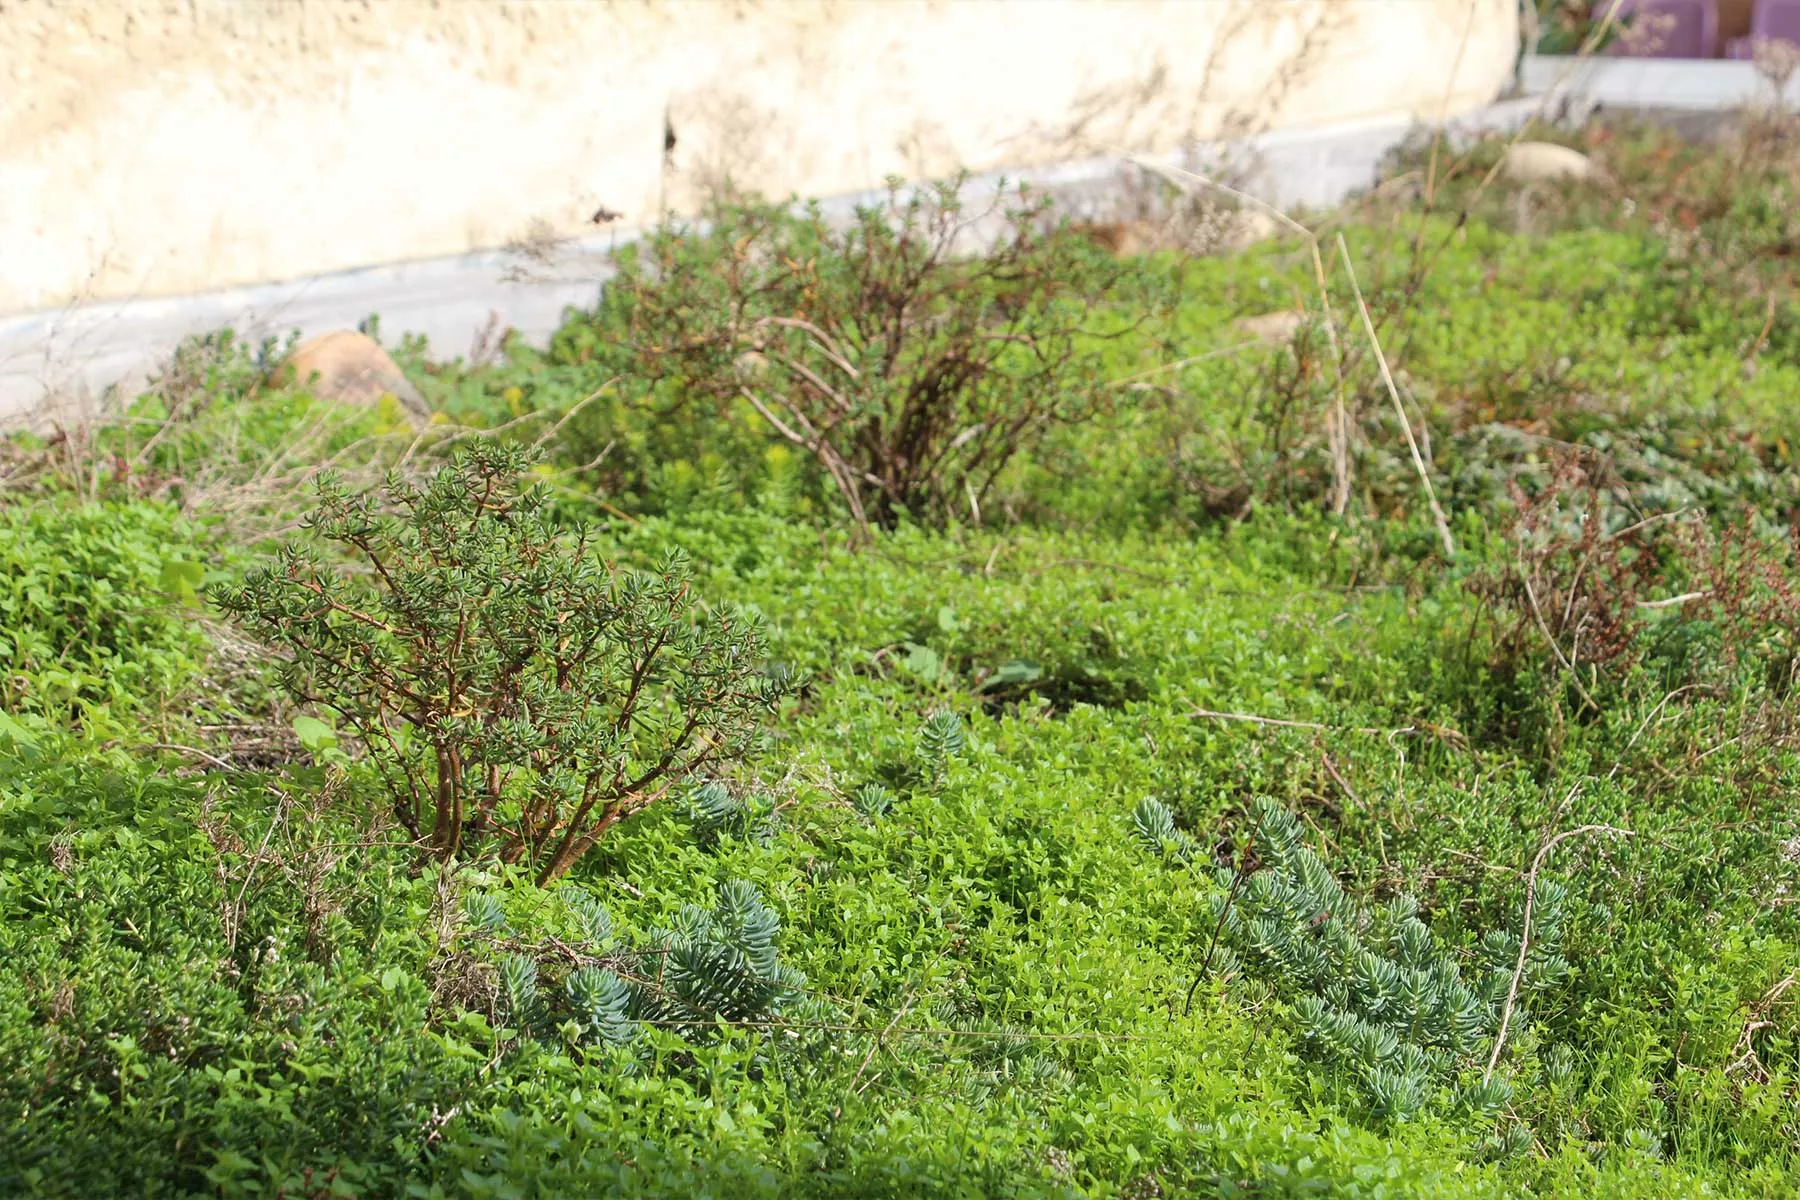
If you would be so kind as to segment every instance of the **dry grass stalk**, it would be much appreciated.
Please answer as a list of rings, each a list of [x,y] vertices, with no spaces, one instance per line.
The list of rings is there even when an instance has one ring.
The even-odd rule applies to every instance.
[[[1307,240],[1310,253],[1327,337],[1333,360],[1335,393],[1335,410],[1327,422],[1327,434],[1333,460],[1332,504],[1334,515],[1342,517],[1347,508],[1350,495],[1350,424],[1342,365],[1343,358],[1317,234],[1272,205],[1247,192],[1184,169],[1135,158],[1128,160],[1142,169],[1157,174],[1184,190],[1197,185],[1220,192],[1264,214]]]
[[[1324,324],[1331,353],[1334,373],[1334,411],[1327,423],[1333,466],[1332,507],[1333,515],[1341,519],[1347,510],[1351,488],[1350,453],[1350,424],[1343,369],[1343,356],[1337,334],[1334,314],[1327,301],[1323,308]],[[1328,296],[1326,277],[1316,237],[1308,244],[1316,284],[1322,298]]]
[[[1333,456],[1333,511],[1341,516],[1349,502],[1349,428],[1341,366],[1342,358],[1322,258],[1318,249],[1318,235],[1280,210],[1249,193],[1183,169],[1133,158],[1134,164],[1183,185],[1196,184],[1222,192],[1266,214],[1307,240],[1311,253],[1327,333],[1336,366],[1336,408],[1327,425]],[[1411,422],[1406,413],[1361,290],[1342,233],[1337,234],[1337,244],[1375,360],[1405,432],[1413,462],[1421,480],[1446,556],[1454,557],[1455,545],[1446,514],[1437,498]]]
[[[1589,824],[1565,831],[1547,840],[1534,857],[1526,882],[1526,898],[1522,920],[1521,944],[1501,1013],[1501,1017],[1493,1048],[1484,1073],[1484,1082],[1491,1079],[1504,1045],[1529,951],[1531,928],[1538,874],[1547,856],[1557,845],[1570,838],[1597,833],[1605,833],[1625,837],[1634,837],[1636,832],[1605,824]]]
[[[1744,1026],[1733,1048],[1734,1060],[1723,1069],[1726,1075],[1748,1068],[1749,1077],[1759,1083],[1768,1083],[1770,1076],[1754,1047],[1754,1037],[1757,1032],[1775,1027],[1774,1010],[1783,1000],[1786,992],[1800,982],[1800,975],[1790,973],[1774,985],[1754,1004],[1749,1007]]]
[[[1406,412],[1359,286],[1344,238],[1340,232],[1335,240],[1348,277],[1363,325],[1384,382],[1404,431],[1415,467],[1418,473],[1447,557],[1455,557],[1455,547],[1446,515],[1438,500],[1410,420]]]
[[[1184,717],[1246,723],[1269,727],[1307,730],[1311,731],[1374,736],[1389,738],[1427,733],[1455,749],[1466,745],[1466,737],[1455,729],[1424,723],[1395,728],[1336,726],[1313,722],[1268,717],[1259,715],[1194,708],[1184,713]]]

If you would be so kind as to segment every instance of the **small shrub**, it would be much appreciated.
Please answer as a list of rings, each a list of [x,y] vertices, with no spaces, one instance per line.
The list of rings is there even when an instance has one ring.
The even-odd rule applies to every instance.
[[[1198,854],[1200,848],[1191,835],[1177,826],[1172,811],[1164,804],[1152,797],[1146,797],[1139,802],[1132,814],[1133,830],[1140,844],[1148,851],[1166,860],[1186,864]]]
[[[1516,511],[1505,532],[1504,547],[1509,560],[1490,565],[1471,578],[1470,588],[1490,605],[1497,628],[1493,667],[1510,676],[1531,660],[1542,660],[1571,679],[1585,704],[1596,705],[1593,689],[1606,673],[1616,678],[1629,671],[1641,656],[1642,602],[1654,599],[1654,586],[1662,569],[1655,522],[1631,521],[1616,513],[1598,479],[1573,461],[1564,461],[1543,491],[1533,498],[1515,490]]]
[[[966,747],[966,734],[960,718],[955,712],[941,711],[930,716],[920,731],[918,760],[928,778],[940,781],[947,771],[950,760],[960,755]]]
[[[1778,699],[1789,695],[1800,660],[1800,534],[1784,529],[1785,537],[1770,536],[1758,528],[1754,518],[1745,518],[1716,532],[1697,523],[1683,530],[1682,557],[1689,569],[1692,603],[1685,614],[1691,621],[1707,623],[1717,638],[1720,663],[1728,672],[1748,663],[1760,668],[1765,684]]]
[[[542,488],[520,486],[527,453],[482,442],[419,488],[391,478],[386,495],[400,516],[382,515],[371,496],[351,496],[329,477],[319,484],[319,505],[305,523],[315,540],[346,550],[368,573],[328,565],[314,549],[285,547],[275,565],[252,571],[242,585],[214,592],[218,606],[290,656],[282,679],[299,699],[334,710],[359,738],[386,782],[401,824],[440,861],[490,843],[504,861],[534,863],[542,880],[560,875],[611,829],[708,764],[740,757],[751,748],[757,717],[783,695],[785,680],[761,670],[761,627],[752,617],[731,610],[701,611],[691,592],[685,558],[672,553],[654,573],[616,571],[593,553],[586,534],[560,538],[549,523]]]
[[[861,786],[851,797],[851,802],[856,811],[871,822],[876,822],[887,816],[895,803],[895,794],[880,783],[871,781]]]
[[[1004,232],[982,257],[959,256],[977,218],[964,212],[955,184],[901,196],[896,183],[886,206],[861,209],[847,230],[833,229],[815,206],[795,215],[783,207],[735,198],[715,209],[704,232],[669,226],[625,253],[604,298],[600,320],[624,326],[638,375],[678,385],[670,403],[706,402],[725,409],[749,405],[775,434],[813,455],[858,523],[892,527],[903,515],[940,523],[953,511],[975,512],[1009,462],[1056,424],[1083,420],[1104,404],[1103,342],[1139,328],[1147,317],[1107,317],[1102,308],[1120,293],[1126,272],[1064,226],[1048,226],[1045,203],[1019,192],[1019,205],[1003,214]]]

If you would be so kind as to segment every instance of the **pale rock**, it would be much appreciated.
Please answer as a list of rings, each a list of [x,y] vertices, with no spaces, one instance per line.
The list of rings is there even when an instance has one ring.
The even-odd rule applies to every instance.
[[[1282,310],[1238,319],[1232,324],[1235,329],[1252,337],[1273,342],[1288,341],[1305,325],[1308,318],[1304,312],[1295,310]]]
[[[1274,217],[1253,208],[1213,214],[1196,226],[1192,223],[1159,224],[1145,220],[1075,223],[1073,229],[1116,257],[1125,258],[1183,246],[1209,253],[1235,253],[1277,234],[1281,227]]]
[[[1221,249],[1227,251],[1239,251],[1276,235],[1282,228],[1275,218],[1267,213],[1254,209],[1243,209],[1236,212],[1221,238]]]
[[[1139,221],[1105,223],[1093,222],[1078,222],[1071,227],[1074,231],[1087,238],[1106,251],[1118,257],[1131,257],[1148,252],[1156,244],[1155,231],[1148,223]]]
[[[432,415],[427,402],[380,345],[360,332],[341,330],[318,336],[299,345],[284,362],[280,375],[282,381],[309,388],[318,398],[362,406],[377,406],[384,396],[393,395],[415,428],[428,424]]]
[[[1508,180],[1517,183],[1549,182],[1566,180],[1584,182],[1601,178],[1600,170],[1587,156],[1571,148],[1553,143],[1526,141],[1509,146],[1502,159],[1502,172]]]

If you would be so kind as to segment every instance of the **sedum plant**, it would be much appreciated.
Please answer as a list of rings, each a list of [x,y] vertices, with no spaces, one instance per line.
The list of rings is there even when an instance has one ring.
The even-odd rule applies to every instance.
[[[809,989],[806,974],[780,960],[781,922],[754,885],[739,878],[721,883],[715,905],[686,904],[667,925],[638,938],[616,926],[602,901],[574,885],[558,889],[572,920],[567,933],[548,944],[522,944],[509,938],[498,896],[474,893],[464,903],[470,931],[500,951],[494,964],[511,1023],[548,1041],[558,1030],[587,1046],[626,1049],[639,1043],[647,1028],[659,1028],[699,1041],[722,1024],[786,1025],[778,1045],[812,1043],[808,1032],[840,1015]],[[546,973],[560,972],[560,985]]]
[[[1491,931],[1481,939],[1472,964],[1438,941],[1419,915],[1417,900],[1403,893],[1381,904],[1358,903],[1345,893],[1324,861],[1302,842],[1300,823],[1278,803],[1262,798],[1255,807],[1253,871],[1219,867],[1208,934],[1218,938],[1208,957],[1216,970],[1240,965],[1272,986],[1292,1006],[1303,1041],[1322,1059],[1348,1071],[1360,1084],[1374,1112],[1385,1120],[1407,1120],[1438,1101],[1464,1112],[1492,1115],[1511,1099],[1511,1085],[1499,1074],[1476,1071],[1495,1038],[1521,944],[1517,932]],[[1524,979],[1514,999],[1513,1021],[1524,1024],[1523,997],[1566,978],[1570,968],[1557,952],[1565,890],[1553,881],[1540,880]],[[1133,812],[1134,833],[1145,848],[1173,863],[1191,866],[1202,861],[1197,844],[1176,826],[1168,806],[1148,797]]]
[[[761,628],[751,616],[730,609],[704,610],[693,597],[686,561],[677,553],[648,573],[617,569],[596,554],[585,530],[570,537],[554,530],[541,488],[521,484],[531,456],[521,449],[479,442],[419,487],[390,477],[383,497],[350,494],[331,476],[319,480],[317,506],[304,525],[313,545],[288,545],[275,561],[212,595],[219,607],[287,656],[282,680],[299,700],[334,711],[355,734],[386,782],[398,821],[441,862],[489,848],[505,862],[530,864],[542,881],[562,874],[616,825],[656,801],[701,769],[749,752],[758,720],[784,694],[784,678],[763,671]],[[349,562],[322,557],[321,545],[340,550]]]

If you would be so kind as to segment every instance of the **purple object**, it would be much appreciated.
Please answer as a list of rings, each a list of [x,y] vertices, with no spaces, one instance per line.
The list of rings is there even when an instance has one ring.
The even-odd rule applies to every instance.
[[[1800,48],[1800,0],[1758,0],[1753,11],[1750,37],[1731,39],[1727,47],[1728,56],[1735,59],[1749,59],[1753,57],[1754,47],[1758,41],[1782,40]]]
[[[1719,48],[1717,0],[1623,0],[1618,9],[1618,17],[1632,16],[1631,27],[1609,46],[1612,53],[1642,57],[1704,59],[1717,58]],[[1651,35],[1653,25],[1660,28],[1654,38],[1655,45],[1646,45],[1644,39]]]

